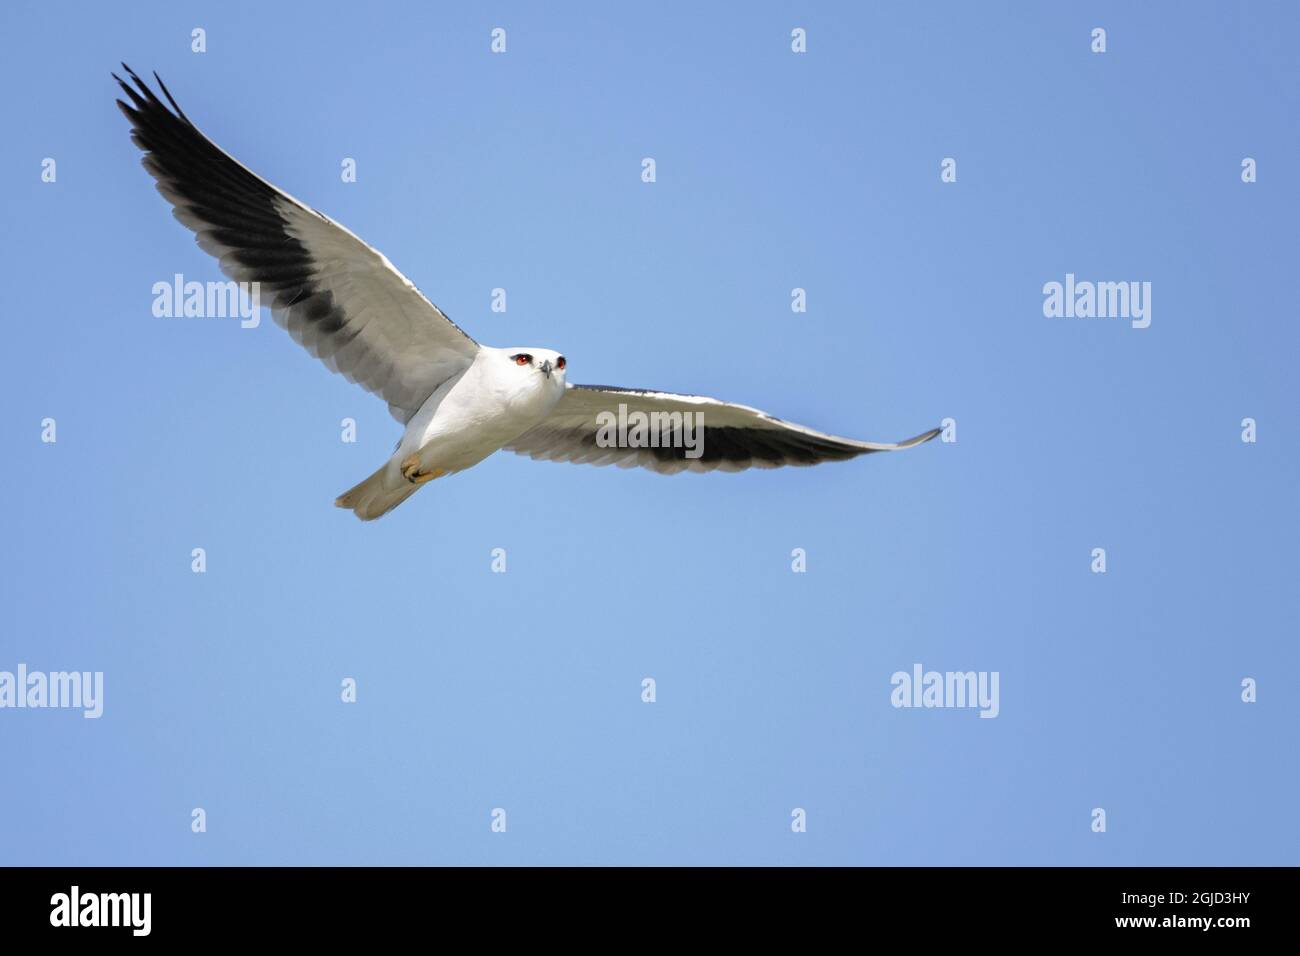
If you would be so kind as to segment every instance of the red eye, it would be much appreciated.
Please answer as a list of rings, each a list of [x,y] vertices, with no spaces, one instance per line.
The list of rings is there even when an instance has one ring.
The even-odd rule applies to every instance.
[[[531,364],[532,360],[532,355],[522,353],[513,357],[517,365],[524,366]]]
[[[566,360],[564,356],[559,356],[556,361],[555,366],[557,369],[562,370],[566,368]]]

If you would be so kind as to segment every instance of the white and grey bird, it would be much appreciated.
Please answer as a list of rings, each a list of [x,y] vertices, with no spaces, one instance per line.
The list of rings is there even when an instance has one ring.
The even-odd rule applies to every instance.
[[[132,140],[144,152],[143,163],[179,219],[232,280],[257,283],[275,318],[297,342],[332,369],[383,399],[405,431],[391,459],[335,501],[364,520],[376,519],[396,507],[428,481],[469,468],[501,448],[545,460],[644,467],[664,474],[811,464],[912,447],[935,437],[938,428],[899,443],[862,442],[836,437],[775,418],[755,409],[700,396],[567,383],[567,358],[555,350],[536,347],[494,348],[478,344],[459,328],[380,253],[346,229],[267,182],[228,155],[195,127],[154,73],[169,107],[124,63],[133,85],[114,75],[130,102],[116,101],[132,125]],[[693,449],[674,431],[652,445],[600,441],[601,423],[621,405],[629,417],[639,413],[678,429],[685,413],[697,416],[700,431]]]

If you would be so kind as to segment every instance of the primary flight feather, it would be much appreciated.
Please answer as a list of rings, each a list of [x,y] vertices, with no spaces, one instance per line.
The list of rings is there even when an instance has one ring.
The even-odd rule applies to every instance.
[[[899,443],[868,443],[841,438],[783,421],[752,408],[698,396],[566,383],[567,359],[557,351],[538,347],[492,348],[473,341],[376,250],[343,227],[260,178],[214,144],[190,121],[155,74],[166,104],[125,64],[131,84],[114,75],[130,102],[116,101],[132,125],[132,140],[145,153],[143,163],[176,215],[233,280],[258,283],[275,319],[313,356],[384,400],[405,431],[393,456],[369,477],[339,497],[336,504],[369,521],[389,512],[431,479],[467,469],[498,450],[507,449],[539,459],[648,468],[660,473],[804,465],[911,447],[936,437],[938,428]],[[629,440],[624,426],[613,440],[615,413],[623,427],[627,420],[659,424],[650,440]]]

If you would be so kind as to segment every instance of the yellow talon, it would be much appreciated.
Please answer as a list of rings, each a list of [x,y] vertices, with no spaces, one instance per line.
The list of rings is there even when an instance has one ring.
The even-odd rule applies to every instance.
[[[400,466],[403,477],[412,484],[422,484],[447,474],[443,469],[435,468],[427,472],[420,472],[420,460],[418,454],[412,454],[402,461]]]

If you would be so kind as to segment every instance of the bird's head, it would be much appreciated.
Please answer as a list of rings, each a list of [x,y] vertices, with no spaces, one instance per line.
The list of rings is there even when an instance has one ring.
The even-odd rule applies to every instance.
[[[536,347],[518,347],[493,350],[498,354],[492,355],[492,377],[506,386],[508,390],[521,396],[542,394],[558,398],[563,393],[566,386],[567,361],[564,355],[554,350]]]

